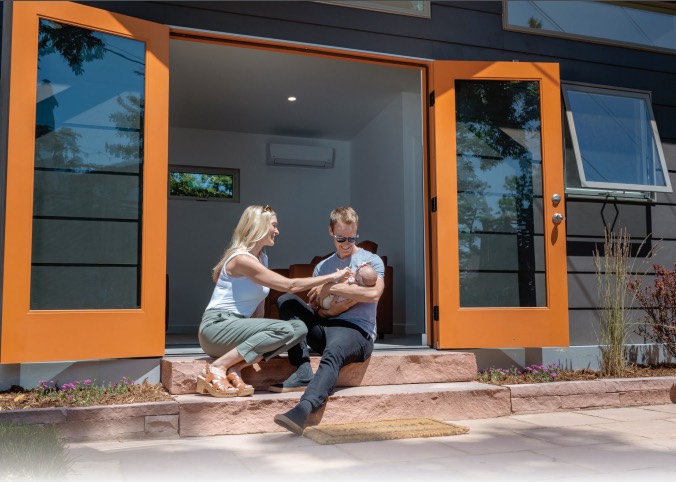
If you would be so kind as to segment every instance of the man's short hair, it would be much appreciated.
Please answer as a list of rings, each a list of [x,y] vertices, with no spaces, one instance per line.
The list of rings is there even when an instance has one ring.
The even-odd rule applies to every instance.
[[[345,206],[334,209],[330,214],[330,227],[333,228],[338,221],[344,224],[351,225],[351,224],[358,225],[358,216],[355,210],[350,207]]]

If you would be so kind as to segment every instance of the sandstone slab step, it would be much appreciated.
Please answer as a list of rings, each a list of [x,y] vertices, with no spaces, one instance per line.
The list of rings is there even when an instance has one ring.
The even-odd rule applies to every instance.
[[[511,391],[512,413],[519,414],[591,408],[619,407],[676,403],[676,377],[665,377],[607,379],[558,382],[534,384],[510,385],[504,385]]]
[[[162,438],[178,437],[179,417],[179,405],[174,401],[116,405],[108,405],[84,407],[58,407],[0,411],[0,422],[10,422],[18,424],[50,424],[56,427],[61,438],[68,441]]]
[[[323,408],[312,416],[311,423],[338,423],[407,417],[432,417],[443,420],[451,420],[498,417],[511,414],[510,392],[507,388],[473,382],[441,383],[367,386],[336,389]],[[291,409],[298,401],[301,393],[255,393],[252,397],[216,398],[205,395],[181,395],[175,397],[179,405],[180,426],[179,431],[180,436],[197,436],[233,434],[279,432],[285,430],[274,423],[273,416]]]
[[[422,351],[376,351],[367,362],[350,364],[342,369],[338,382],[339,387],[375,386],[407,384],[466,382],[475,380],[477,371],[476,359],[474,353],[456,352]],[[175,357],[164,357],[161,362],[161,382],[171,394],[178,395],[195,393],[197,376],[208,362],[214,361],[211,357],[204,356],[195,358]],[[241,376],[258,390],[264,390],[270,385],[284,380],[294,371],[285,355],[259,364],[260,370],[256,371],[253,367],[246,367]],[[319,357],[312,357],[313,370],[319,365]]]

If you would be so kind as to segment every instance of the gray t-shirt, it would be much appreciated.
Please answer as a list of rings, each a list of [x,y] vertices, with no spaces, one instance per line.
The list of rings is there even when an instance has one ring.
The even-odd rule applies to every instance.
[[[382,259],[378,256],[359,247],[354,255],[341,259],[335,254],[322,261],[315,267],[313,276],[323,275],[333,273],[337,270],[342,269],[348,266],[354,271],[361,264],[367,262],[374,268],[377,273],[379,278],[384,279],[384,265]],[[343,320],[355,324],[371,336],[373,342],[376,338],[376,320],[377,302],[359,302],[348,310],[333,318]]]

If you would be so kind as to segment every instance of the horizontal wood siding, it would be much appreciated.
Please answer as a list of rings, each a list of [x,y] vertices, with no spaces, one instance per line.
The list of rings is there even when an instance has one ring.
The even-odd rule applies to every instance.
[[[654,111],[668,165],[672,185],[676,185],[676,88],[676,55],[504,30],[502,26],[502,2],[432,2],[431,19],[419,18],[310,2],[83,2],[98,7],[174,26],[222,32],[436,60],[508,60],[557,62],[561,65],[561,80],[645,90],[652,93]],[[593,246],[602,240],[605,225],[627,227],[633,239],[639,241],[651,234],[654,240],[662,238],[662,251],[657,260],[668,267],[676,257],[676,194],[657,194],[657,203],[567,199],[571,344],[580,345],[597,343],[595,324],[596,283],[591,258]]]

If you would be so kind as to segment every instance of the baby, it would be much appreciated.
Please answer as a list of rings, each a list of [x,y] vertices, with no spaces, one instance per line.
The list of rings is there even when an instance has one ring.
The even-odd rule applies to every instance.
[[[364,286],[371,287],[375,285],[378,277],[378,275],[375,269],[367,263],[364,263],[356,268],[354,275],[344,279],[338,282],[346,282],[349,284],[356,284],[360,286]],[[321,303],[321,307],[328,310],[335,296],[336,295],[330,294],[324,298]],[[343,300],[339,296],[338,301]]]

